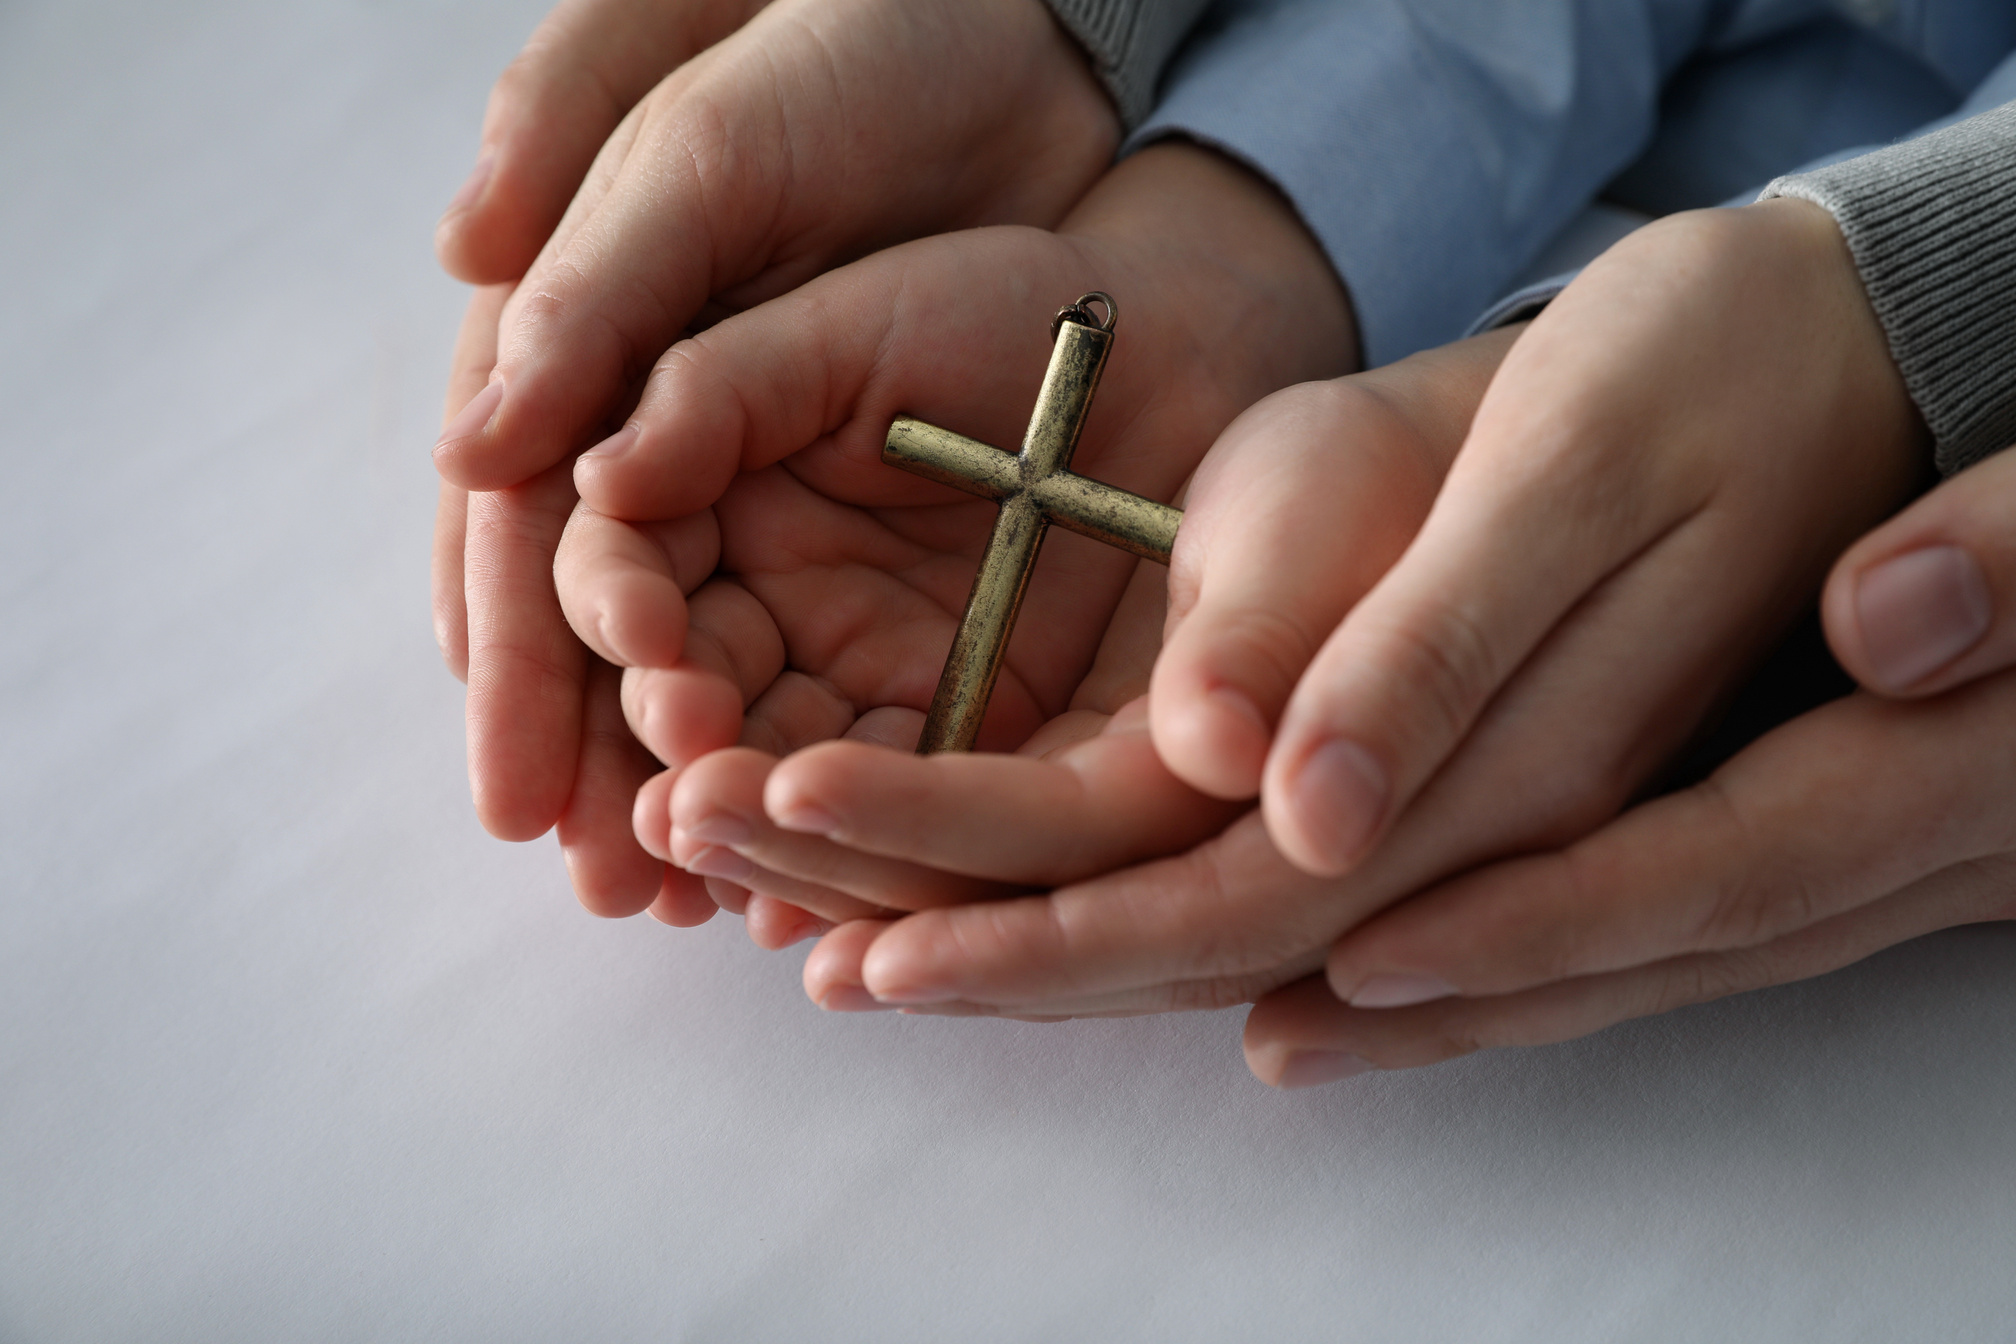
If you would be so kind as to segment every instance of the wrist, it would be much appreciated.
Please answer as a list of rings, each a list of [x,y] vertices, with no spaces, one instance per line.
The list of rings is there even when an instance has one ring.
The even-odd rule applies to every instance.
[[[1191,142],[1172,140],[1150,146],[1120,162],[1100,180],[1064,221],[1059,233],[1075,238],[1155,295],[1153,307],[1168,318],[1180,307],[1220,348],[1212,370],[1243,406],[1285,385],[1348,374],[1359,366],[1357,332],[1346,287],[1291,204],[1272,184],[1227,156]]]

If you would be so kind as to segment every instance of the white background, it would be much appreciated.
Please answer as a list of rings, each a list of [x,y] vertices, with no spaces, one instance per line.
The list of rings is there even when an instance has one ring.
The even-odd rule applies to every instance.
[[[759,954],[729,918],[692,933],[580,914],[550,841],[513,848],[480,833],[464,796],[460,690],[433,653],[424,587],[438,397],[462,294],[431,263],[431,222],[472,161],[485,89],[539,16],[539,0],[293,0],[230,4],[0,0],[0,1071],[0,1341],[1207,1340],[2006,1340],[2016,1319],[2016,932],[2006,925],[1931,938],[1825,980],[1626,1026],[1584,1042],[1282,1095],[1251,1082],[1236,1053],[1240,1014],[1051,1027],[819,1014],[797,988],[800,954]]]

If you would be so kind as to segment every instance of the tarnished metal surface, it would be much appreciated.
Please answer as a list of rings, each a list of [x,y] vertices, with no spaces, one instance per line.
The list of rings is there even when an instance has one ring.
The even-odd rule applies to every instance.
[[[1020,452],[1014,455],[910,418],[898,418],[891,426],[882,456],[885,462],[1000,503],[1000,510],[928,714],[918,749],[922,754],[973,749],[1045,532],[1051,523],[1166,565],[1182,512],[1068,471],[1111,346],[1117,307],[1107,294],[1088,294],[1058,314],[1053,352]],[[1107,318],[1096,325],[1087,305],[1096,301],[1106,306]]]

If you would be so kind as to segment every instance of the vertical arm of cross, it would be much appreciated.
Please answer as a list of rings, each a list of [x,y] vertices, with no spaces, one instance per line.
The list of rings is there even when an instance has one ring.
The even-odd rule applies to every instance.
[[[1069,465],[1113,340],[1110,331],[1066,320],[1060,330],[1021,452],[1015,459],[1023,489],[1004,498],[929,711],[918,749],[922,754],[973,749],[1048,522],[1045,511],[1028,488]]]

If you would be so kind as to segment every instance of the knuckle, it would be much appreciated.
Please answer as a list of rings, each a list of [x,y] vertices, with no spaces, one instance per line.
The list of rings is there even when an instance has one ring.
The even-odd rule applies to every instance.
[[[1250,690],[1265,690],[1276,706],[1285,698],[1315,657],[1320,640],[1287,613],[1250,607],[1224,612],[1211,622],[1203,649],[1218,673],[1233,676]]]
[[[1377,633],[1382,646],[1381,657],[1390,676],[1389,684],[1406,688],[1413,703],[1416,731],[1439,741],[1450,741],[1465,733],[1501,676],[1501,663],[1485,630],[1476,617],[1452,604],[1441,604],[1418,623],[1393,622]]]

